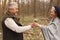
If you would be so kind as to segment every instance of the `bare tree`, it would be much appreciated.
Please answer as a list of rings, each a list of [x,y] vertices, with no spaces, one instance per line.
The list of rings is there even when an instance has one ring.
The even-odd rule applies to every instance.
[[[60,0],[57,0],[57,5],[60,6]]]
[[[36,0],[34,0],[34,18],[36,18]]]

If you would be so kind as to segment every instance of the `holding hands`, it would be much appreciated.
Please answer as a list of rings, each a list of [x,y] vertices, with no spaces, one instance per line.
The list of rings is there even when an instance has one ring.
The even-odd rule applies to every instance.
[[[41,25],[37,23],[38,19],[34,19],[33,21],[34,21],[31,25],[32,28],[36,27],[40,27]]]
[[[39,24],[35,22],[31,24],[32,29],[34,27],[39,27]]]

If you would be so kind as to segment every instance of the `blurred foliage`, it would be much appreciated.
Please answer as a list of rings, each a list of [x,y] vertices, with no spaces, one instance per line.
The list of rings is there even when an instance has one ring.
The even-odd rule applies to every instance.
[[[33,28],[25,32],[24,33],[24,40],[43,40],[44,39],[40,28],[38,27],[34,27],[36,28]],[[43,18],[34,18],[31,16],[26,16],[24,17],[25,18],[21,17],[20,23],[24,25],[22,26],[29,25],[34,22],[34,19],[38,19],[37,23],[47,25],[48,24],[50,19],[48,18],[49,19],[45,18],[41,17]]]
[[[60,0],[49,0],[46,2],[44,2],[44,0],[43,1],[37,0],[0,0],[0,40],[2,40],[2,32],[1,23],[2,17],[3,17],[5,12],[7,11],[7,7],[10,2],[14,1],[18,3],[19,11],[18,13],[20,14],[18,15],[20,19],[20,23],[24,26],[24,25],[28,25],[34,22],[34,19],[37,19],[38,20],[37,23],[47,25],[49,23],[50,19],[51,19],[49,15],[50,15],[49,12],[50,14],[50,10],[52,6],[56,5],[60,6]],[[24,32],[24,40],[43,40],[43,36],[40,28],[38,27],[34,28],[31,29],[31,30]]]

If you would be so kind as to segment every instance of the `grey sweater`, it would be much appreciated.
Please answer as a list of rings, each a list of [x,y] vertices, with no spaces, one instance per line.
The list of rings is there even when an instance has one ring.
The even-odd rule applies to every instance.
[[[55,18],[53,21],[52,19],[48,26],[44,26],[40,27],[42,31],[44,38],[44,40],[60,40],[60,19],[59,18]]]

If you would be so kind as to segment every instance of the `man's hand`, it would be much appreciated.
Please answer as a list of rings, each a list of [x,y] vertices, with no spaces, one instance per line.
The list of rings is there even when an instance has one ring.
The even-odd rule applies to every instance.
[[[31,26],[33,29],[35,27],[35,23],[32,23]]]
[[[38,27],[39,25],[39,24],[34,22],[34,23],[31,24],[32,29],[34,27]]]

